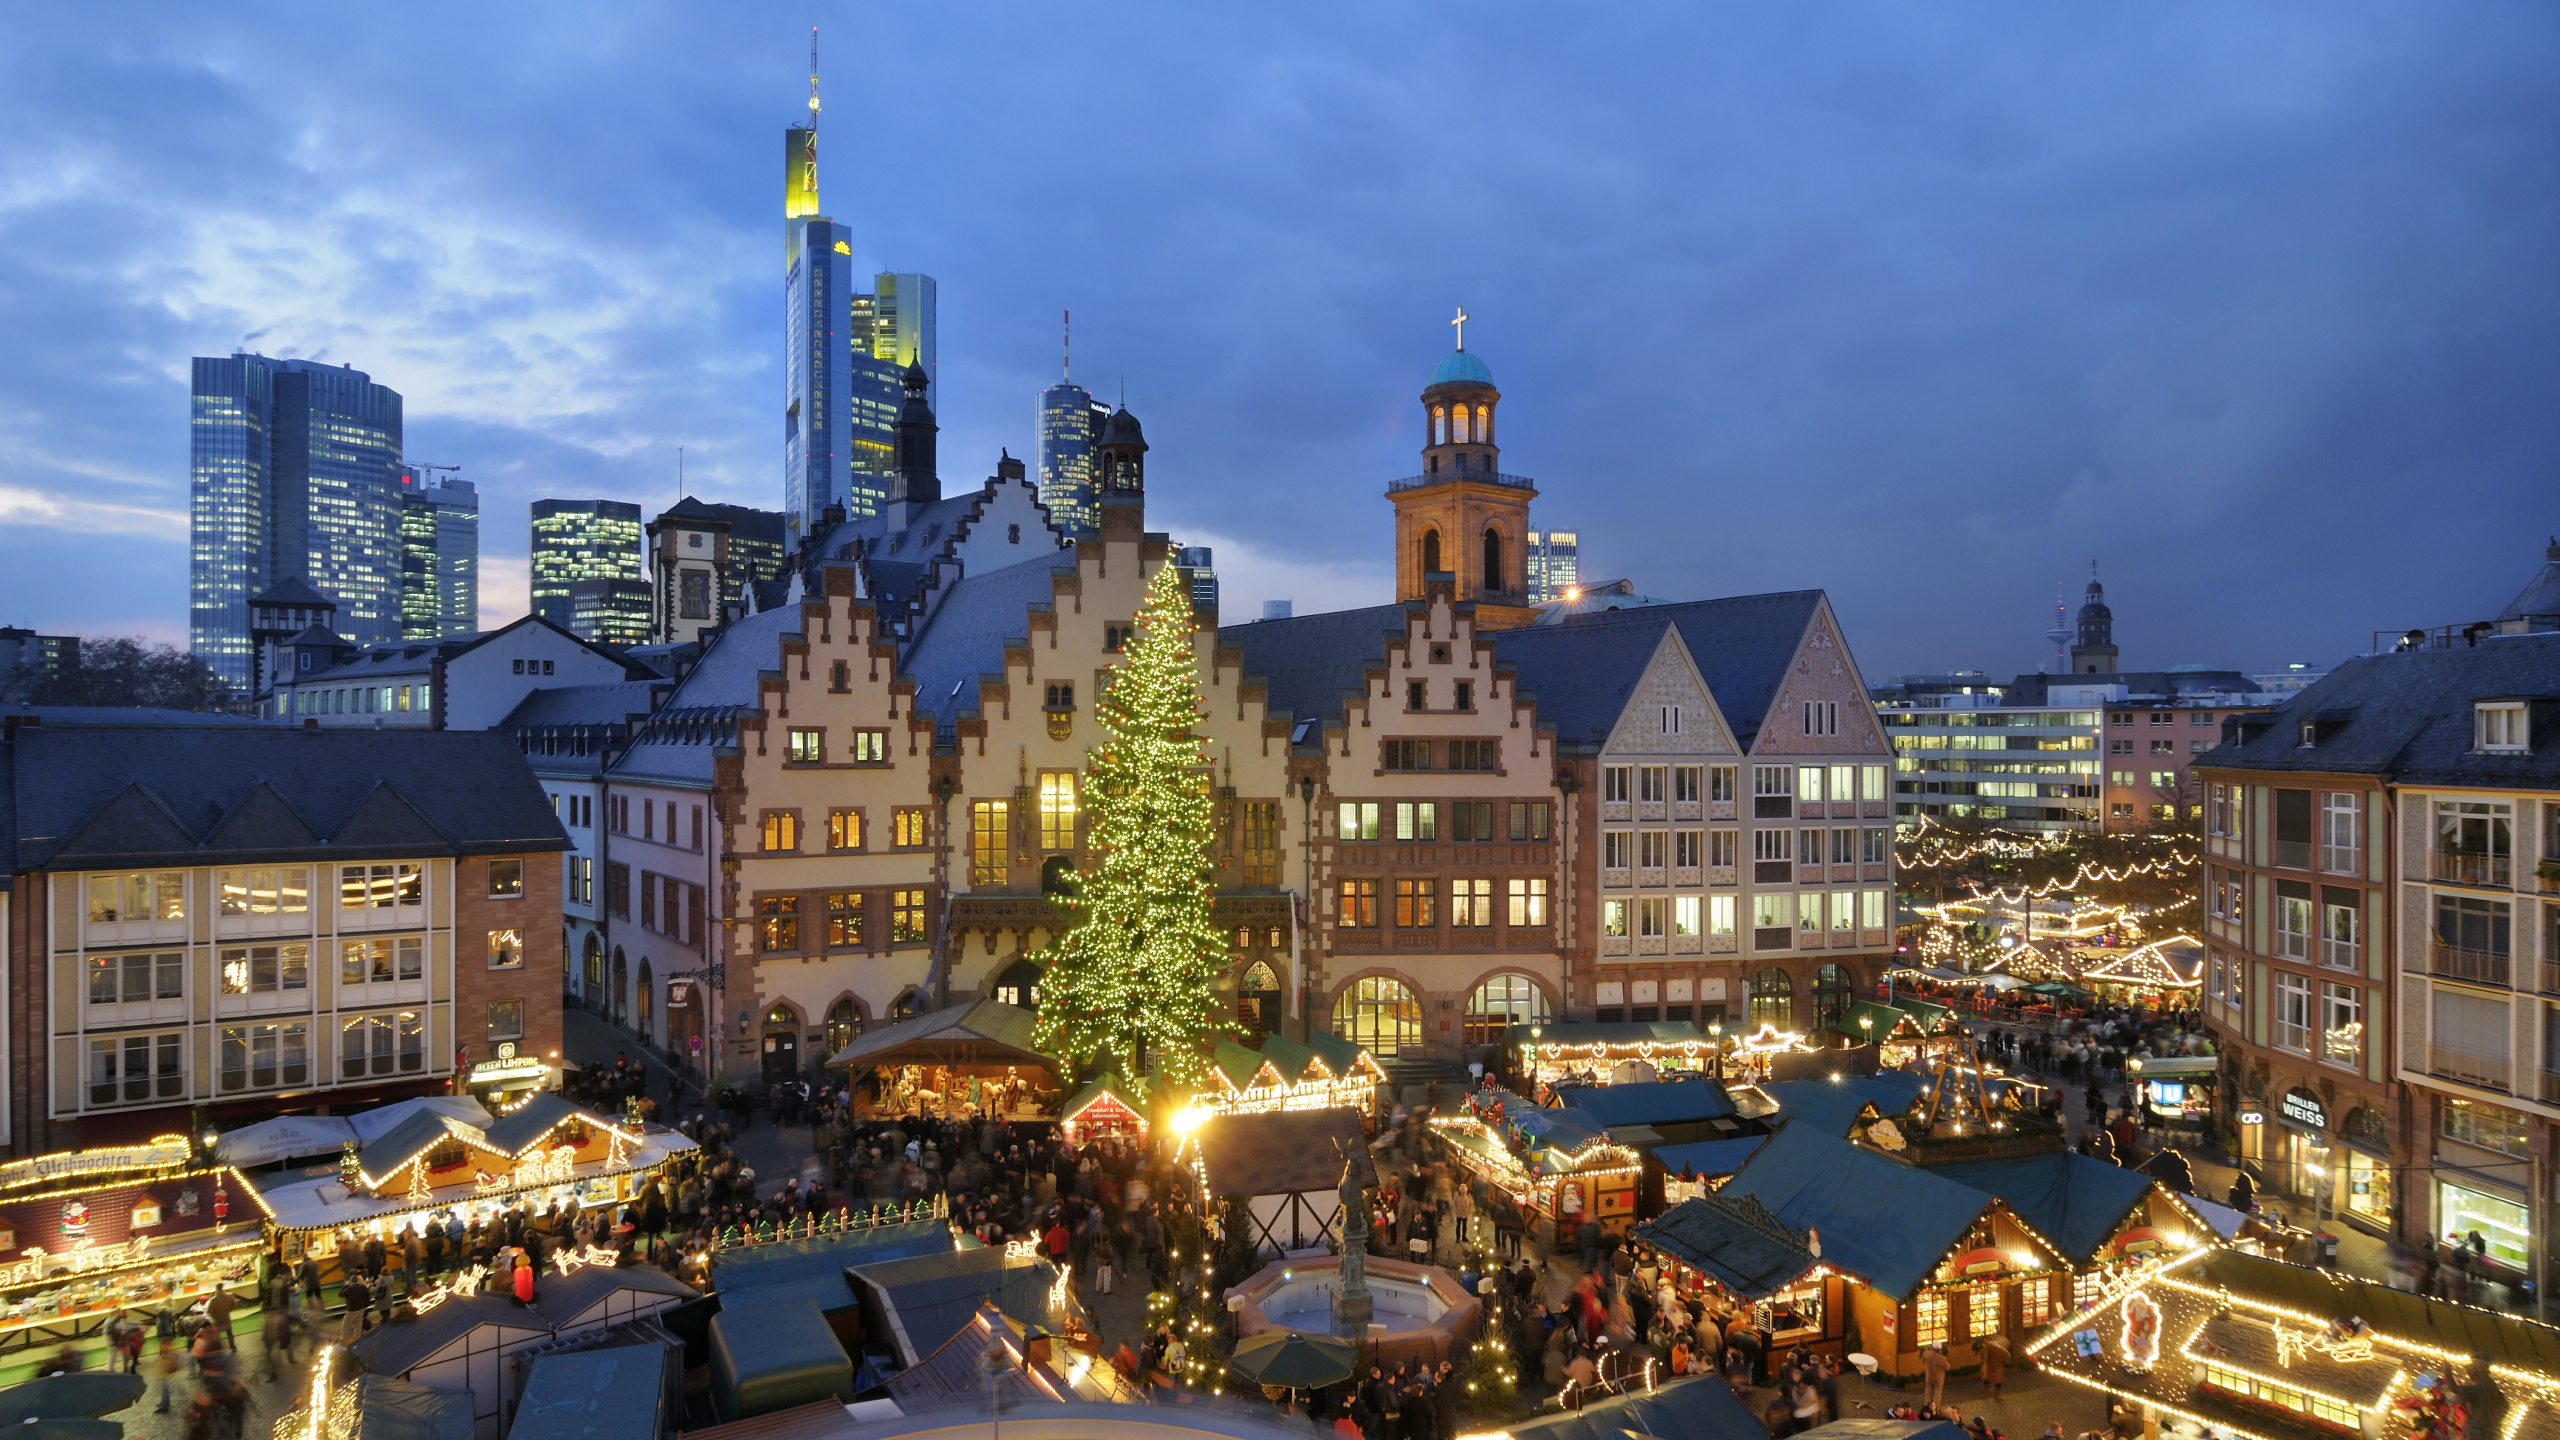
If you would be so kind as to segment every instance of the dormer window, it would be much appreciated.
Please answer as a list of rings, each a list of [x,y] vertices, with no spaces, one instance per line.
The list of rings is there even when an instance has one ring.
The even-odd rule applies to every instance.
[[[2529,748],[2527,707],[2521,702],[2482,702],[2475,705],[2475,749],[2486,752],[2522,753]]]

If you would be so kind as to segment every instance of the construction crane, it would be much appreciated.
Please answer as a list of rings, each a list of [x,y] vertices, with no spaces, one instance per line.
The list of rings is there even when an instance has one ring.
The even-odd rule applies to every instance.
[[[453,472],[457,477],[462,467],[458,465],[441,465],[404,461],[401,467],[406,470],[418,472],[421,485],[432,478],[432,473],[438,471]]]

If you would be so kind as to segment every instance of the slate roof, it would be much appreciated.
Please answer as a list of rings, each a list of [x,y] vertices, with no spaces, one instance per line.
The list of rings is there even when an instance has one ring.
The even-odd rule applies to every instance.
[[[454,1117],[431,1110],[418,1109],[381,1136],[359,1148],[358,1160],[365,1174],[378,1180],[383,1178],[451,1138],[493,1155],[512,1158],[513,1152],[493,1144],[481,1128]]]
[[[1367,1144],[1359,1113],[1348,1108],[1217,1115],[1202,1123],[1196,1136],[1208,1191],[1213,1196],[1272,1194],[1332,1190],[1339,1186],[1345,1160],[1335,1143],[1347,1144],[1366,1166]]]
[[[1801,1228],[1783,1225],[1757,1201],[1721,1194],[1688,1199],[1652,1220],[1635,1226],[1632,1237],[1661,1249],[1745,1299],[1763,1299],[1787,1287],[1818,1263]]]
[[[1497,657],[1516,666],[1517,693],[1535,702],[1538,720],[1555,725],[1559,743],[1597,745],[1605,741],[1618,721],[1670,623],[1666,617],[1589,627],[1569,621],[1494,634]],[[1673,607],[1658,607],[1659,615]]]
[[[1887,1295],[1907,1298],[1936,1268],[1940,1260],[1994,1202],[1990,1196],[1932,1172],[1900,1164],[1807,1124],[1787,1124],[1718,1192],[1719,1196],[1755,1198],[1790,1229],[1819,1231],[1823,1260]]]
[[[2484,636],[2477,645],[2351,658],[2245,730],[2249,738],[2221,745],[2199,764],[2246,771],[2368,773],[2402,784],[2472,785],[2496,788],[2560,788],[2560,632]],[[2530,753],[2476,753],[2472,750],[2474,701],[2505,698],[2534,699]],[[2303,721],[2317,722],[2315,745],[2300,744]]]
[[[342,661],[306,671],[273,677],[275,686],[300,686],[358,676],[359,672],[370,672],[374,677],[427,672],[438,657],[449,662],[484,644],[530,625],[544,628],[605,659],[622,666],[628,679],[641,679],[655,672],[649,667],[630,660],[616,650],[577,635],[541,616],[531,614],[497,629],[459,634],[431,640],[394,640],[363,646]]]
[[[36,706],[20,704],[0,704],[0,716],[30,717],[47,726],[77,726],[106,725],[132,727],[155,726],[201,727],[206,726],[237,726],[289,728],[289,721],[206,712],[146,707],[68,706]]]
[[[1550,627],[1537,627],[1538,644],[1568,644],[1575,636],[1600,644],[1627,630],[1656,634],[1666,621],[1679,629],[1684,643],[1738,744],[1747,750],[1756,737],[1787,669],[1825,597],[1818,589],[1691,602],[1577,616]],[[1498,653],[1509,655],[1502,642],[1525,632],[1505,632],[1497,639]]]
[[[1109,1364],[1075,1365],[1061,1344],[1052,1354],[1068,1366],[1022,1364],[1027,1325],[991,1306],[981,1306],[961,1329],[930,1355],[888,1380],[889,1397],[908,1415],[961,1405],[986,1406],[991,1389],[984,1358],[990,1341],[1000,1338],[1017,1362],[997,1372],[992,1384],[997,1406],[1002,1409],[1072,1398],[1111,1403],[1146,1403],[1149,1397]]]
[[[620,683],[542,688],[529,692],[511,713],[494,728],[509,732],[535,728],[611,726],[627,722],[632,715],[648,715],[652,692],[670,688],[666,680],[633,680]]]
[[[1931,1172],[2003,1200],[2020,1218],[2059,1247],[2076,1264],[2090,1260],[2128,1214],[2141,1204],[2157,1183],[2149,1175],[2077,1153],[2058,1152],[1934,1165]]]
[[[706,786],[711,781],[715,750],[735,744],[734,717],[760,711],[758,677],[764,670],[780,668],[780,636],[795,632],[800,620],[797,610],[770,610],[742,618],[714,634],[701,657],[612,768],[613,775],[640,780],[661,779]]]
[[[933,611],[901,662],[901,671],[915,679],[917,706],[938,715],[946,729],[960,713],[979,710],[976,682],[981,675],[1000,676],[1003,666],[1002,652],[1005,640],[1029,636],[1028,616],[1033,607],[1048,608],[1052,602],[1051,575],[1073,566],[1028,563],[961,577]]]
[[[16,869],[310,859],[318,849],[349,860],[433,854],[527,853],[567,849],[568,838],[512,736],[494,732],[333,730],[216,725],[203,727],[20,727],[6,746]]]
[[[876,1293],[892,1316],[904,1364],[911,1365],[932,1354],[966,1326],[981,1306],[992,1305],[1009,1317],[1027,1324],[1054,1325],[1062,1318],[1051,1314],[1049,1297],[1059,1272],[1046,1258],[1010,1256],[1003,1248],[981,1248],[859,1266],[852,1273],[858,1283]],[[1071,1296],[1067,1305],[1082,1310]]]
[[[1557,1091],[1562,1104],[1588,1112],[1608,1127],[1728,1118],[1737,1111],[1723,1084],[1708,1079],[1604,1086],[1564,1086]]]
[[[2560,538],[2556,538],[2547,546],[2545,563],[2519,594],[2496,618],[2501,621],[2523,621],[2546,624],[2560,623]]]
[[[1387,638],[1406,634],[1408,604],[1398,603],[1318,614],[1224,626],[1218,631],[1219,646],[1243,652],[1243,677],[1262,680],[1267,685],[1268,713],[1275,717],[1285,712],[1296,719],[1339,720],[1344,714],[1344,695],[1363,689],[1365,665],[1384,662]]]

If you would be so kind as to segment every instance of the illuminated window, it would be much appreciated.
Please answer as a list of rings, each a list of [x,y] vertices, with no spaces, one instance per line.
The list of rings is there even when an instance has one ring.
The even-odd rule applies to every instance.
[[[886,763],[887,731],[880,729],[858,729],[852,732],[853,752],[852,758],[855,763],[871,764]]]
[[[1358,802],[1344,801],[1339,804],[1337,836],[1345,841],[1373,841],[1379,838],[1380,808],[1378,802]]]
[[[823,763],[825,756],[823,729],[794,727],[788,732],[788,760],[792,763]]]
[[[308,910],[309,871],[299,868],[224,869],[216,873],[219,913],[224,916],[251,916],[304,913]]]
[[[765,952],[796,952],[799,948],[798,915],[798,896],[769,896],[759,898],[757,905],[759,948]]]
[[[226,948],[218,952],[219,993],[238,997],[306,991],[309,983],[308,944],[284,944]]]
[[[1623,899],[1605,899],[1602,904],[1602,935],[1609,938],[1622,938],[1628,935],[1630,902]]]
[[[1755,1029],[1767,1024],[1783,1031],[1791,1029],[1793,1024],[1793,989],[1791,979],[1783,969],[1773,966],[1758,973],[1751,981],[1747,1012],[1750,1025]]]
[[[1040,775],[1038,796],[1039,804],[1040,845],[1043,850],[1060,851],[1074,849],[1076,840],[1077,802],[1076,776],[1071,772],[1051,772]]]
[[[2022,1325],[2030,1327],[2047,1323],[2054,1317],[2053,1295],[2054,1282],[2051,1277],[2029,1276],[2018,1285]]]
[[[1684,938],[1697,937],[1700,933],[1702,900],[1699,896],[1689,895],[1676,897],[1673,902],[1672,923],[1672,935]]]
[[[891,943],[921,942],[926,939],[925,891],[921,888],[892,890]]]
[[[999,800],[973,801],[971,817],[971,881],[973,885],[998,885],[1006,878],[1009,843],[1009,802]]]
[[[1471,1045],[1503,1044],[1509,1026],[1519,1024],[1543,1024],[1553,1018],[1546,996],[1528,975],[1503,974],[1489,977],[1470,995],[1465,1012],[1465,1043]]]
[[[419,905],[423,902],[421,869],[415,864],[344,865],[340,871],[341,907],[345,909],[390,908]]]
[[[863,818],[861,810],[838,808],[828,811],[828,848],[837,851],[860,850],[863,846]]]
[[[857,891],[838,891],[827,894],[827,945],[831,948],[858,946],[864,942],[864,893]]]
[[[175,871],[134,874],[92,876],[88,886],[90,923],[120,923],[130,921],[176,920],[184,919],[184,875]]]
[[[761,837],[762,849],[767,852],[787,852],[798,849],[797,822],[797,811],[766,811],[762,816]]]
[[[1916,1300],[1916,1343],[1922,1346],[1946,1342],[1948,1338],[1948,1294],[1942,1290],[1923,1290]]]
[[[524,872],[522,859],[494,859],[488,862],[488,895],[493,898],[518,898],[524,894]]]
[[[1974,1282],[1968,1289],[1968,1334],[1977,1340],[2003,1331],[2001,1283],[1994,1278]]]
[[[419,1072],[424,1070],[424,1028],[422,1015],[416,1011],[398,1011],[352,1017],[341,1022],[341,1079],[357,1079],[403,1072]]]
[[[1378,911],[1379,883],[1376,879],[1349,879],[1340,883],[1338,924],[1345,928],[1372,929],[1379,925]]]
[[[184,1035],[174,1032],[155,1035],[123,1035],[89,1041],[89,1103],[94,1106],[184,1098],[185,1086],[183,1071]]]
[[[1437,922],[1436,910],[1437,881],[1429,878],[1397,879],[1395,883],[1396,914],[1395,923],[1400,928],[1422,928],[1435,926]]]
[[[419,980],[423,974],[423,936],[379,938],[341,942],[341,984],[350,985]]]
[[[1451,888],[1451,926],[1464,928],[1489,927],[1494,924],[1493,881],[1487,878],[1453,880]]]
[[[1279,883],[1280,847],[1278,832],[1280,805],[1271,801],[1244,802],[1241,819],[1242,832],[1241,883],[1249,885],[1275,885]]]
[[[524,949],[521,931],[512,928],[487,931],[487,969],[498,970],[521,968],[524,962]]]
[[[88,1002],[101,1005],[145,1003],[158,999],[183,999],[184,954],[174,952],[161,954],[135,953],[90,956]]]
[[[893,846],[900,848],[920,848],[927,844],[926,836],[928,811],[922,807],[898,807],[893,812]]]
[[[1332,1032],[1383,1059],[1422,1045],[1421,1006],[1411,990],[1390,977],[1370,976],[1356,981],[1339,993],[1332,1013]]]
[[[1541,927],[1547,924],[1548,879],[1543,878],[1515,878],[1507,881],[1508,901],[1508,924],[1514,927]]]

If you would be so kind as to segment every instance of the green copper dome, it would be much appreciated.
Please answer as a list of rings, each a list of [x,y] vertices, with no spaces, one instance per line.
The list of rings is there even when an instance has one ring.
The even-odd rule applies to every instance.
[[[1434,386],[1446,383],[1468,383],[1492,386],[1493,380],[1488,368],[1475,356],[1461,349],[1454,351],[1436,366],[1428,383]]]

